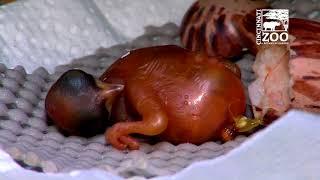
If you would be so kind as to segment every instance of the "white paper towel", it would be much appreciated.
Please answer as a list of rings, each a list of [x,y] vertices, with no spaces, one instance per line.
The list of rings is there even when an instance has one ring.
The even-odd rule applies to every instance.
[[[98,47],[106,47],[131,40],[144,32],[144,27],[148,25],[154,25],[159,26],[170,21],[179,24],[186,10],[194,0],[164,0],[160,1],[156,0],[119,0],[115,1],[95,0],[70,0],[66,1],[62,0],[25,0],[3,6],[0,6],[0,62],[11,68],[20,65],[24,66],[29,73],[41,65],[53,73],[54,66],[69,63],[72,59],[93,53]]]

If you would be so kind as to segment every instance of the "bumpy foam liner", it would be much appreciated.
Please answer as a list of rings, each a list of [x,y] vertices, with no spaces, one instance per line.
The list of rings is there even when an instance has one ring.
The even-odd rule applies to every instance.
[[[55,80],[64,72],[70,69],[75,68],[81,69],[98,77],[111,64],[119,57],[131,49],[164,44],[179,44],[178,33],[178,28],[172,24],[167,24],[159,28],[153,27],[147,27],[144,35],[139,37],[130,43],[119,45],[106,49],[100,49],[93,55],[74,60],[71,64],[57,67],[55,73],[51,75],[43,68],[39,68],[31,74],[26,74],[24,68],[20,66],[13,69],[8,69],[2,64],[0,64],[0,147],[6,151],[23,166],[29,169],[46,172],[68,172],[72,170],[79,169],[99,168],[126,177],[136,176],[151,177],[172,174],[184,168],[194,162],[206,159],[211,159],[224,154],[236,147],[244,141],[247,137],[239,136],[233,141],[222,144],[215,142],[208,142],[198,146],[191,144],[182,144],[175,146],[167,142],[160,142],[154,145],[142,143],[140,151],[118,151],[106,143],[103,135],[99,135],[88,139],[74,136],[66,137],[60,134],[53,124],[47,123],[47,119],[44,107],[44,101],[47,91]],[[236,63],[241,67],[243,81],[246,87],[254,78],[251,69],[254,57],[250,55],[246,55]],[[319,15],[308,18],[319,18]],[[287,3],[285,7],[289,7],[289,0]],[[276,5],[281,2],[273,1]],[[311,4],[316,2],[310,1]]]
[[[139,151],[119,151],[106,144],[103,134],[88,139],[74,136],[68,137],[63,136],[57,131],[56,127],[48,122],[44,108],[44,100],[48,90],[52,84],[63,72],[74,68],[81,69],[98,77],[111,64],[119,57],[124,54],[130,49],[163,44],[178,44],[178,28],[172,24],[167,24],[160,28],[148,27],[145,35],[139,37],[131,43],[116,46],[106,49],[100,49],[93,55],[74,60],[71,64],[57,67],[55,73],[51,75],[43,68],[39,68],[31,74],[26,74],[25,70],[20,65],[14,69],[8,69],[2,64],[0,68],[0,146],[21,164],[30,169],[47,172],[66,172],[77,169],[100,168],[127,177],[136,175],[148,177],[171,174],[176,172],[196,161],[207,159],[211,159],[226,153],[238,145],[246,139],[245,137],[239,137],[233,141],[224,144],[220,144],[216,142],[208,142],[199,146],[191,144],[182,144],[175,146],[167,142],[161,142],[154,145],[143,143]],[[253,60],[253,56],[246,56],[238,63],[243,67],[249,67]],[[251,77],[251,72],[244,69],[244,77]],[[251,79],[243,79],[248,83]]]

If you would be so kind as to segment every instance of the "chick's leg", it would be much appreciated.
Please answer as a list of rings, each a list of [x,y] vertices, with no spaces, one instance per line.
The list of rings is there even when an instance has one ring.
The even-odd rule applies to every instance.
[[[139,143],[129,135],[132,134],[140,134],[150,136],[158,135],[166,129],[168,123],[168,119],[166,114],[157,96],[155,96],[146,88],[138,88],[140,84],[136,83],[133,85],[127,86],[128,92],[128,97],[132,103],[134,107],[141,116],[143,118],[139,121],[129,122],[121,122],[117,123],[110,128],[105,134],[107,141],[111,144],[116,148],[121,150],[126,149],[139,149]]]

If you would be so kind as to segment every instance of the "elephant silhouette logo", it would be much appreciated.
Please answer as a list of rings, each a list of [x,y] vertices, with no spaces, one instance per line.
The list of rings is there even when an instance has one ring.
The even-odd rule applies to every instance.
[[[272,21],[268,22],[264,22],[263,24],[263,28],[265,31],[270,30],[270,31],[274,31],[276,27],[281,25],[281,23],[277,21]]]

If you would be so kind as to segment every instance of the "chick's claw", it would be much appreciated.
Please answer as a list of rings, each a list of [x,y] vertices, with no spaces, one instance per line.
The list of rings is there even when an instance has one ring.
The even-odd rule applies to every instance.
[[[118,133],[113,131],[115,130],[111,128],[107,131],[106,130],[105,137],[106,141],[114,147],[120,150],[125,150],[127,148],[126,145],[121,142],[119,137],[120,137]]]
[[[105,137],[107,141],[110,144],[116,148],[120,150],[124,150],[127,149],[131,150],[135,150],[139,149],[139,143],[135,139],[131,137],[125,132],[126,128],[120,124],[115,124],[114,126],[107,130],[106,134],[105,132]]]
[[[126,145],[127,149],[132,150],[138,150],[139,148],[139,143],[133,138],[129,136],[121,136],[120,139],[121,142]]]

